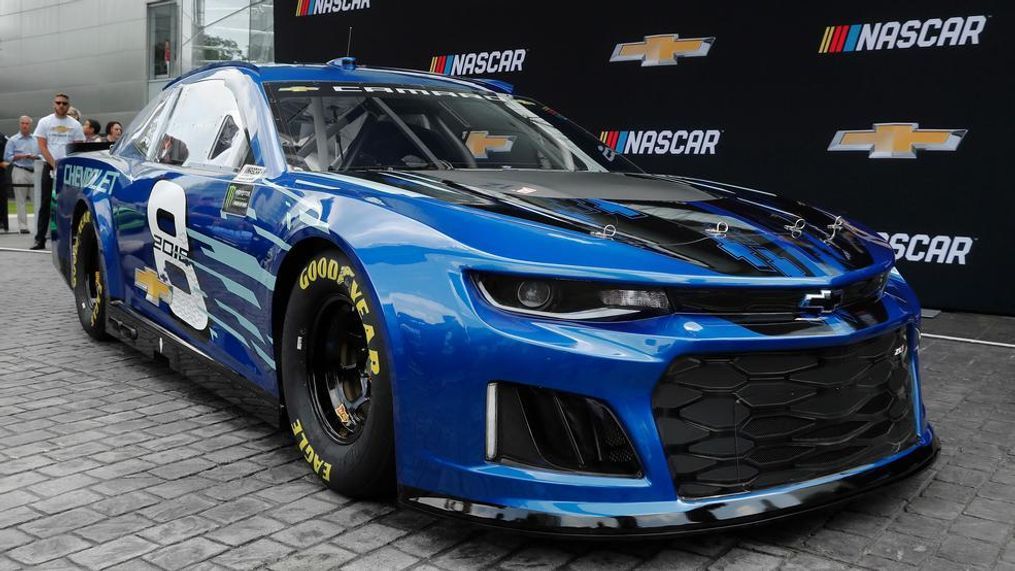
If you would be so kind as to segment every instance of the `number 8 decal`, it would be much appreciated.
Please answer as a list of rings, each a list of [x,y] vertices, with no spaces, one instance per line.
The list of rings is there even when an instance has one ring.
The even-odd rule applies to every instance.
[[[156,270],[161,280],[170,285],[171,293],[169,304],[171,310],[178,318],[197,330],[204,330],[208,324],[208,315],[203,293],[199,285],[196,273],[189,257],[189,242],[186,229],[186,194],[183,188],[174,182],[161,180],[154,185],[148,203],[148,221],[153,239],[153,248]],[[182,288],[171,281],[167,272],[167,266],[173,266],[182,273],[186,281],[186,289]]]

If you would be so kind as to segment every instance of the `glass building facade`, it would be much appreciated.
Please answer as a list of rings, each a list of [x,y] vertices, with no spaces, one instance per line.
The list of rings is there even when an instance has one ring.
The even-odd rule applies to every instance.
[[[110,120],[126,123],[173,77],[209,62],[236,59],[262,63],[274,61],[273,0],[0,0],[0,132],[10,135],[17,130],[18,117],[24,113],[36,119],[52,112],[51,99],[56,92],[66,92],[85,118],[97,119],[103,125]]]

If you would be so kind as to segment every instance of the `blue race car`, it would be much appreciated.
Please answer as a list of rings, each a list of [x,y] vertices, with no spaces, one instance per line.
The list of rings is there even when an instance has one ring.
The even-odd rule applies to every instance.
[[[766,193],[704,180],[648,174],[555,111],[529,99],[514,97],[505,83],[362,67],[347,57],[324,65],[213,64],[178,78],[146,107],[112,150],[73,154],[58,164],[53,259],[74,293],[82,326],[94,338],[116,337],[198,379],[236,380],[283,422],[311,471],[334,490],[357,498],[397,493],[401,502],[427,511],[534,532],[567,534],[667,535],[750,524],[828,505],[913,473],[929,464],[939,448],[922,406],[918,368],[919,306],[911,289],[894,269],[893,250],[874,232],[839,215]]]

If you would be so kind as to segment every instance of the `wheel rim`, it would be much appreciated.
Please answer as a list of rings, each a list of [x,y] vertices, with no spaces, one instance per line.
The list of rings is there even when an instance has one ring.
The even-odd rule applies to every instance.
[[[80,279],[83,281],[87,307],[84,309],[91,311],[97,303],[101,290],[100,282],[101,276],[98,269],[97,256],[92,252],[88,252],[86,257],[82,262],[82,269]],[[77,239],[81,239],[80,235]]]
[[[370,379],[367,369],[368,352],[362,320],[349,299],[342,296],[336,296],[321,307],[307,336],[308,351],[307,368],[311,398],[316,412],[332,438],[342,444],[349,444],[356,440],[363,431],[368,417],[370,405]]]

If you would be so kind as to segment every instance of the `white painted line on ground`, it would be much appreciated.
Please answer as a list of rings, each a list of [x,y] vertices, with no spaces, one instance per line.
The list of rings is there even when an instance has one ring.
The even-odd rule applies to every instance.
[[[992,346],[1002,347],[1015,349],[1015,344],[1011,344],[998,342],[980,340],[951,336],[921,333],[921,337],[953,341]]]
[[[0,247],[0,251],[23,252],[31,253],[35,253],[52,254],[51,250],[36,250],[16,248]]]

